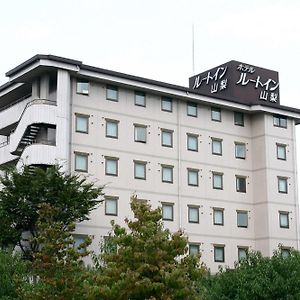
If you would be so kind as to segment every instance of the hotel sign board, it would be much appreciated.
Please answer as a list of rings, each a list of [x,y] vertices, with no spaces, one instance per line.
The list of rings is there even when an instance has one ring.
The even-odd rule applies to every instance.
[[[189,88],[200,94],[223,99],[248,105],[262,104],[271,106],[280,105],[278,72],[254,66],[236,61],[231,61],[229,62],[194,76],[189,79]]]

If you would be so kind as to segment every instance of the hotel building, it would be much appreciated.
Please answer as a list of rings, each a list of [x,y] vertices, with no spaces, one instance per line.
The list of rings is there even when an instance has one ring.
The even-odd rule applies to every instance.
[[[49,55],[36,55],[5,74],[10,80],[0,87],[0,165],[15,164],[18,168],[25,164],[35,166],[46,166],[60,163],[66,172],[78,172],[97,184],[105,186],[105,201],[91,213],[91,220],[77,224],[76,235],[78,240],[88,234],[94,235],[93,250],[99,249],[99,242],[109,233],[111,220],[124,225],[124,217],[133,217],[130,208],[130,197],[135,193],[139,199],[149,200],[153,207],[161,206],[165,226],[172,231],[183,229],[189,237],[189,253],[201,253],[201,259],[213,271],[217,271],[219,265],[233,266],[234,262],[245,255],[246,249],[259,250],[265,255],[271,255],[280,243],[287,255],[290,248],[299,249],[299,230],[295,127],[300,121],[300,110],[280,105],[278,73],[270,70],[232,61],[190,78],[188,87],[174,85],[86,65],[80,61]]]

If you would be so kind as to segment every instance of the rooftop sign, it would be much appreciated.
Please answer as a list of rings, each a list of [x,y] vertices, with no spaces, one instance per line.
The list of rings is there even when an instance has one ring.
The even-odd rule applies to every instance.
[[[227,63],[194,76],[189,79],[189,87],[200,94],[214,97],[249,105],[258,104],[263,104],[278,105],[280,104],[279,91],[279,85],[278,72],[262,68],[261,68],[235,61],[231,61]]]

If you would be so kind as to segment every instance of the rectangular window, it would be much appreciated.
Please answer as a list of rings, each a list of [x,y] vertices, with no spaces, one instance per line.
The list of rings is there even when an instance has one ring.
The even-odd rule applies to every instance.
[[[187,150],[192,151],[196,151],[197,153],[198,149],[198,135],[191,134],[187,133]]]
[[[199,223],[199,207],[197,206],[188,206],[188,222],[191,223]]]
[[[173,221],[173,208],[174,204],[170,203],[162,203],[162,219],[165,220],[169,221]]]
[[[135,142],[146,143],[147,139],[147,126],[143,125],[134,124],[134,138]]]
[[[105,215],[117,216],[118,214],[118,198],[116,197],[112,197],[106,196],[105,199]]]
[[[278,192],[281,193],[288,193],[288,187],[287,178],[283,177],[278,177]]]
[[[189,255],[199,255],[200,251],[200,245],[198,244],[194,244],[190,243],[189,246]]]
[[[241,159],[245,159],[246,157],[246,147],[245,143],[243,143],[235,142],[235,157]]]
[[[106,119],[106,137],[113,138],[118,138],[118,125],[119,121],[116,120]]]
[[[279,213],[279,220],[280,228],[289,228],[289,212],[285,212],[281,211]]]
[[[221,173],[214,173],[212,174],[213,188],[216,189],[223,189],[223,174]]]
[[[72,237],[73,235],[74,245],[74,249],[75,249],[80,253],[84,253],[86,251],[86,247],[82,247],[85,242],[85,241],[88,237],[87,235],[79,234],[73,234]]]
[[[75,171],[86,172],[88,172],[88,154],[86,153],[75,153]]]
[[[197,104],[192,102],[187,102],[187,114],[188,116],[197,117]]]
[[[274,115],[273,118],[273,125],[276,127],[287,128],[287,118],[283,116],[278,115]]]
[[[277,159],[282,160],[286,160],[286,145],[284,144],[278,144],[277,142],[276,146],[277,152]]]
[[[221,122],[221,110],[220,108],[212,107],[211,110],[211,120],[219,122]]]
[[[246,211],[237,211],[237,226],[240,227],[247,228],[248,226],[248,212]]]
[[[219,139],[212,138],[212,154],[217,155],[222,155],[222,141],[223,140]]]
[[[187,169],[188,173],[188,185],[193,186],[197,186],[199,185],[198,180],[198,176],[199,170],[197,169],[188,169],[190,168]]]
[[[163,165],[162,166],[162,182],[169,183],[173,183],[173,166]]]
[[[213,208],[213,224],[215,225],[219,225],[223,226],[224,224],[224,209],[222,208]]]
[[[135,94],[135,105],[145,107],[146,105],[146,94],[144,92],[136,91]]]
[[[164,97],[162,97],[161,100],[161,110],[164,111],[168,112],[172,112],[172,98]]]
[[[118,101],[118,87],[116,86],[111,85],[107,85],[106,88],[106,99],[109,100],[114,101]]]
[[[291,249],[289,248],[281,248],[281,251],[282,257],[286,258],[290,256],[291,252]]]
[[[75,114],[75,123],[76,121],[75,128],[76,132],[84,133],[88,133],[89,127],[89,116],[87,115]]]
[[[164,129],[161,129],[161,142],[162,146],[167,147],[173,147],[173,131]]]
[[[219,246],[214,246],[214,261],[217,262],[224,262],[225,260],[224,246],[221,246],[217,245]]]
[[[236,176],[236,190],[237,192],[246,193],[246,177],[242,176]]]
[[[89,82],[77,81],[76,91],[78,95],[79,94],[88,95],[89,93]]]
[[[146,178],[146,166],[147,162],[141,161],[134,161],[134,178],[137,179],[141,179],[145,180]]]
[[[118,176],[118,158],[112,157],[106,157],[105,160],[105,174],[107,175],[114,176]]]
[[[234,124],[238,126],[244,126],[244,114],[241,112],[234,112]]]
[[[248,247],[238,247],[238,261],[240,261],[246,258],[247,257]]]

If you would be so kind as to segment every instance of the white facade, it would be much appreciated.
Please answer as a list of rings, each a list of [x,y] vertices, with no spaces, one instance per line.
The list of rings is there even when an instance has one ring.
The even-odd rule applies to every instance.
[[[123,225],[125,216],[132,217],[129,203],[131,195],[136,194],[139,199],[149,200],[154,207],[163,206],[164,225],[172,231],[183,229],[189,238],[191,252],[200,251],[204,263],[215,272],[220,264],[232,266],[246,248],[260,251],[269,256],[279,243],[285,248],[299,249],[298,203],[295,140],[295,125],[300,120],[300,110],[281,106],[271,107],[260,105],[246,105],[193,93],[190,89],[83,65],[81,62],[52,56],[38,55],[7,73],[11,82],[0,87],[0,131],[2,143],[0,147],[0,164],[13,163],[17,164],[46,165],[61,163],[66,171],[79,172],[100,185],[105,185],[106,200],[91,215],[91,220],[77,225],[78,235],[91,234],[95,236],[93,248],[97,250],[99,241],[109,232],[112,218]]]

